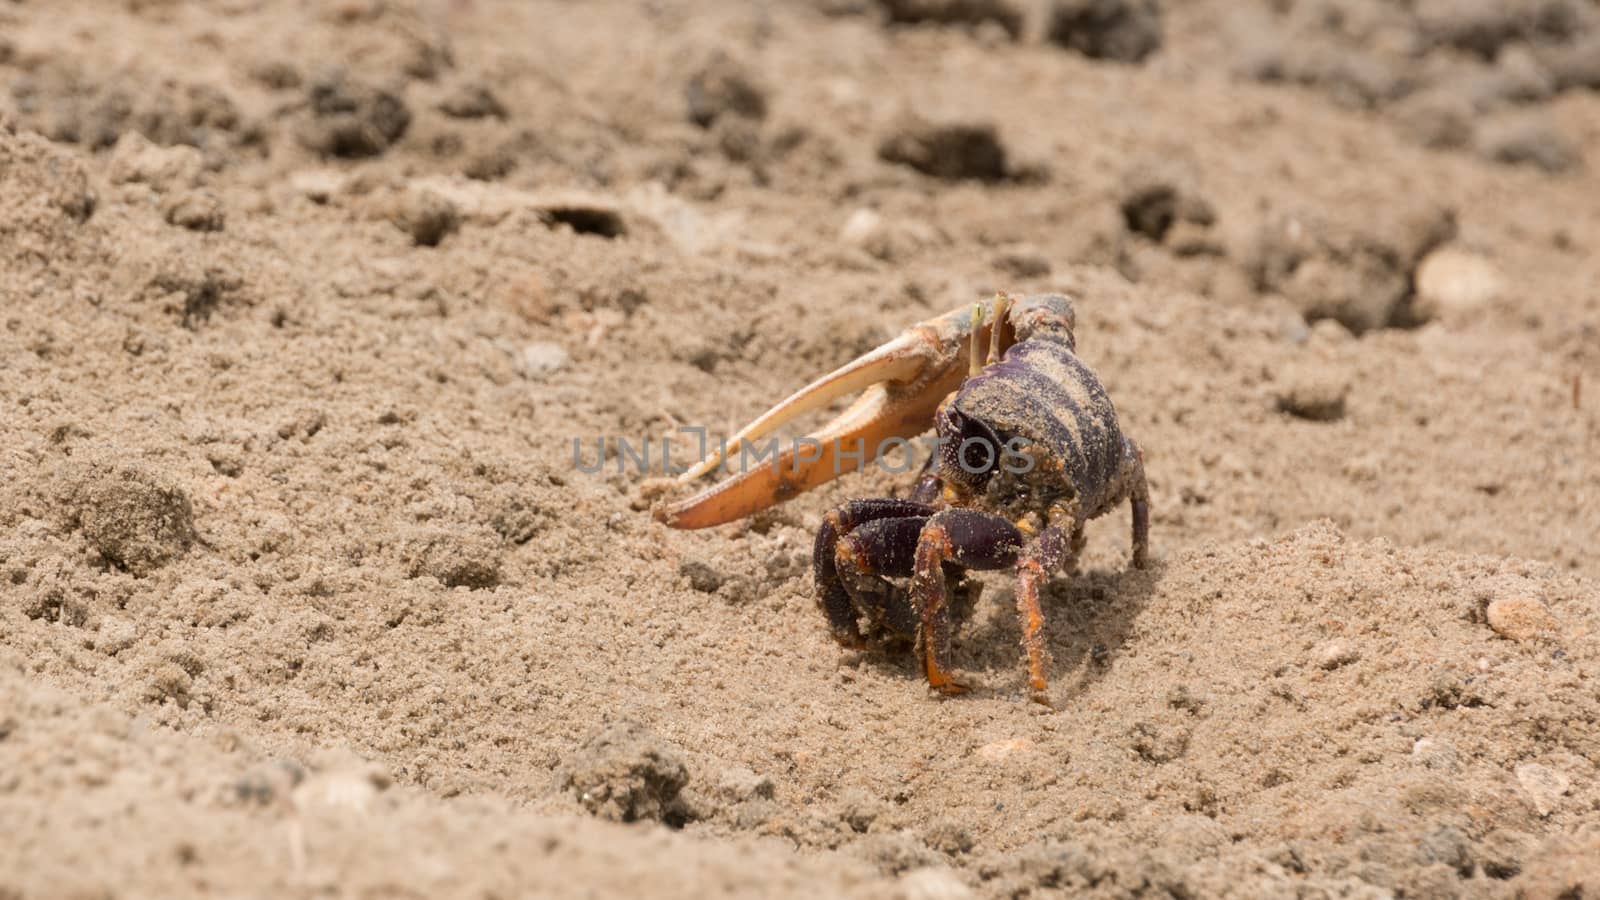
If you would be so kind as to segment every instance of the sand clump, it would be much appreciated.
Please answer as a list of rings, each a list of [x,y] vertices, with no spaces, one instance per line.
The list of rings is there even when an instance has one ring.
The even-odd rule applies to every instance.
[[[1255,249],[1253,265],[1258,283],[1263,289],[1281,292],[1309,322],[1332,318],[1358,334],[1376,328],[1408,322],[1414,314],[1412,302],[1414,271],[1431,250],[1454,237],[1457,223],[1451,210],[1424,202],[1387,211],[1375,226],[1323,221],[1292,213],[1278,217],[1263,229]]]
[[[999,27],[1006,35],[1015,38],[1021,33],[1024,23],[1023,8],[1009,0],[877,0],[891,22],[907,24],[926,23],[931,24],[972,26],[989,23]]]
[[[45,257],[58,246],[71,240],[67,236],[74,227],[87,221],[95,209],[97,196],[83,166],[78,160],[36,135],[16,132],[13,127],[0,122],[0,154],[4,154],[0,177],[6,199],[0,209],[0,233],[5,236],[8,255]]]
[[[1046,34],[1050,41],[1091,58],[1138,64],[1161,47],[1163,34],[1160,3],[1155,0],[1056,0],[1051,4]]]
[[[724,117],[739,117],[755,120],[763,119],[767,113],[767,90],[751,73],[749,68],[725,54],[718,53],[694,73],[686,85],[685,94],[690,122],[707,129]]]
[[[187,553],[197,540],[191,500],[180,487],[148,468],[135,463],[109,459],[70,467],[58,478],[60,503],[66,512],[67,526],[78,530],[93,550],[110,563],[138,576],[147,575]]]
[[[487,118],[504,119],[508,117],[508,111],[496,93],[485,84],[475,81],[461,81],[438,105],[438,109],[445,114],[454,118],[471,120]]]
[[[583,807],[600,818],[618,822],[653,821],[681,825],[685,815],[679,796],[689,781],[688,771],[677,752],[634,723],[625,722],[612,725],[593,736],[564,762],[558,776],[558,786],[574,795]]]
[[[1212,205],[1194,188],[1176,183],[1175,179],[1150,171],[1139,170],[1131,173],[1123,188],[1123,195],[1119,205],[1129,230],[1157,242],[1184,243],[1186,234],[1206,229],[1215,223],[1216,215]]]
[[[299,139],[307,148],[326,156],[356,158],[379,155],[405,134],[413,118],[405,101],[395,92],[343,72],[333,72],[309,85],[306,97],[306,116],[299,130]]]
[[[1569,172],[1583,165],[1575,135],[1542,109],[1563,92],[1593,90],[1594,49],[1600,38],[1600,18],[1589,4],[1562,2],[1483,3],[1442,1],[1399,6],[1358,2],[1336,10],[1311,7],[1284,8],[1263,16],[1256,10],[1241,11],[1222,29],[1228,36],[1219,44],[1235,51],[1235,69],[1244,76],[1269,83],[1293,82],[1320,92],[1342,105],[1374,111],[1416,142],[1437,149],[1472,152],[1487,161],[1514,166],[1531,165],[1550,172]],[[1203,10],[1192,5],[1172,11],[1186,22],[1202,25]]]
[[[147,185],[155,192],[164,194],[176,189],[197,187],[204,171],[204,157],[192,147],[179,145],[163,147],[152,142],[139,132],[130,132],[123,135],[112,149],[107,177],[112,184],[138,183]]]
[[[490,588],[499,582],[502,568],[500,540],[488,527],[470,531],[442,528],[419,528],[409,541],[406,553],[409,574],[413,577],[429,576],[447,587]]]
[[[214,232],[223,230],[227,215],[220,201],[215,195],[202,191],[188,191],[170,198],[162,204],[163,217],[171,225],[199,232]]]
[[[26,60],[26,72],[10,82],[10,91],[21,123],[57,141],[74,143],[95,149],[112,148],[124,134],[136,131],[159,145],[183,144],[221,155],[229,148],[254,142],[259,136],[247,123],[235,99],[226,90],[194,78],[162,78],[139,66],[120,70],[60,56]]]
[[[994,125],[986,122],[933,122],[913,116],[905,119],[879,144],[878,155],[885,161],[904,165],[931,177],[949,180],[971,179],[993,181],[1005,178],[1010,172],[1006,150]]]

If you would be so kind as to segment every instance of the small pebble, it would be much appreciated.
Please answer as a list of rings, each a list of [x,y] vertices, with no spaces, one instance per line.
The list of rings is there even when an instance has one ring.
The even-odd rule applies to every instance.
[[[1498,299],[1504,287],[1503,279],[1494,264],[1481,255],[1456,247],[1443,247],[1428,254],[1419,265],[1415,275],[1417,311],[1427,318],[1457,315],[1488,306]]]
[[[568,354],[561,345],[551,342],[534,342],[522,347],[519,363],[523,376],[531,380],[539,380],[563,368],[568,360]]]
[[[387,774],[377,766],[353,760],[344,763],[333,769],[311,776],[294,788],[290,800],[295,810],[300,812],[327,811],[345,815],[358,816],[369,812],[379,793],[388,788],[391,782]]]
[[[1027,245],[1015,245],[1004,249],[994,257],[992,265],[999,271],[1009,276],[1020,279],[1047,276],[1052,272],[1052,265],[1044,254]]]
[[[114,458],[91,461],[64,478],[62,504],[75,511],[78,526],[89,544],[107,561],[141,578],[184,556],[197,540],[191,500],[179,483],[166,472]]]
[[[1449,744],[1431,737],[1423,737],[1416,740],[1411,751],[1413,760],[1428,768],[1450,772],[1459,771],[1459,753]]]
[[[493,588],[499,581],[503,557],[498,534],[487,527],[452,529],[434,526],[417,528],[404,544],[408,578],[433,577],[447,587],[466,587],[472,589]]]
[[[906,258],[938,241],[938,234],[930,227],[918,222],[890,221],[877,212],[868,208],[860,208],[853,213],[842,228],[839,235],[841,242],[859,248],[874,257],[887,261]]]
[[[1570,780],[1559,772],[1539,764],[1529,763],[1518,766],[1515,770],[1515,776],[1537,812],[1541,816],[1547,816],[1556,808],[1562,795],[1566,794],[1570,787]]]
[[[344,177],[331,171],[312,170],[295,173],[289,179],[290,188],[293,192],[306,198],[317,204],[326,204],[343,189],[345,182]]]
[[[1360,659],[1360,652],[1347,641],[1342,639],[1336,639],[1324,643],[1317,651],[1317,665],[1324,670],[1333,670],[1354,662]]]
[[[108,616],[101,621],[98,634],[95,640],[95,648],[106,655],[114,656],[134,645],[138,635],[137,625],[130,620]]]
[[[900,894],[907,900],[966,900],[977,896],[951,869],[940,867],[922,867],[906,873],[900,880]]]
[[[1310,323],[1307,340],[1310,344],[1318,346],[1336,346],[1347,343],[1353,340],[1354,336],[1350,329],[1342,323],[1334,319],[1320,319]]]
[[[1018,755],[1031,752],[1035,749],[1035,745],[1032,741],[1025,738],[1011,738],[988,743],[979,748],[978,755],[986,761],[999,763]]]
[[[1349,384],[1332,373],[1315,370],[1291,372],[1279,388],[1276,397],[1277,408],[1281,411],[1301,419],[1318,422],[1331,422],[1344,418]]]
[[[840,240],[847,244],[865,248],[884,227],[883,217],[879,213],[867,208],[861,208],[852,213],[839,233]]]
[[[1470,145],[1474,139],[1476,111],[1472,102],[1459,91],[1441,87],[1419,91],[1392,106],[1398,127],[1413,140],[1426,147],[1437,149],[1459,149]]]
[[[196,190],[172,194],[163,205],[163,216],[169,224],[195,231],[214,232],[223,230],[225,222],[225,213],[218,198],[209,192]]]
[[[563,759],[556,773],[557,788],[575,798],[587,811],[601,819],[617,822],[651,821],[681,824],[688,811],[680,795],[691,779],[679,748],[634,722],[623,720],[606,726]]]
[[[1181,220],[1174,223],[1165,236],[1164,242],[1171,251],[1180,256],[1225,256],[1227,252],[1225,245],[1210,226]]]
[[[733,801],[740,802],[757,799],[772,800],[775,795],[775,785],[771,777],[760,775],[744,766],[733,766],[720,773],[716,785],[719,792]]]
[[[1556,622],[1543,603],[1537,599],[1529,596],[1516,595],[1496,598],[1487,605],[1486,616],[1490,628],[1503,637],[1520,642],[1527,641],[1556,629]]]
[[[390,214],[391,221],[399,228],[411,236],[417,246],[437,246],[445,237],[459,229],[462,219],[461,212],[453,201],[433,190],[411,188],[402,191],[396,199]]]
[[[468,82],[459,85],[441,101],[438,108],[445,114],[454,118],[473,119],[492,117],[499,119],[507,118],[507,110],[495,94],[482,84]]]

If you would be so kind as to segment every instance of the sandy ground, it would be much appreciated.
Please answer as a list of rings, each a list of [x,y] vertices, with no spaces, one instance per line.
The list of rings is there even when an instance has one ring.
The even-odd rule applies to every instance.
[[[1590,2],[1247,2],[1020,4],[966,0],[597,3],[425,0],[24,0],[0,8],[0,898],[229,896],[1600,897],[1600,183],[1600,7]],[[651,518],[661,479],[616,463],[617,440],[662,440],[685,424],[727,433],[797,386],[928,317],[1000,290],[1072,292],[1080,343],[1148,457],[1156,564],[1129,570],[1125,510],[1093,523],[1083,573],[1049,587],[1050,707],[1029,701],[1010,582],[994,576],[954,647],[970,696],[935,698],[908,654],[840,650],[811,600],[810,541],[824,511],[847,498],[905,492],[909,476],[855,474],[752,520],[701,532],[672,532]],[[609,448],[602,473],[574,468],[573,441]]]

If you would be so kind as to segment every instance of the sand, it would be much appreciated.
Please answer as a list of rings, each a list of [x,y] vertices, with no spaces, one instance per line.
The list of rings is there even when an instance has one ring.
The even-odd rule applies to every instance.
[[[1576,897],[1600,894],[1600,272],[1599,8],[1592,3],[1067,3],[819,1],[782,4],[349,0],[333,3],[62,0],[0,9],[0,897],[295,896]],[[684,460],[683,425],[725,435],[801,384],[925,319],[1001,290],[1073,294],[1080,354],[1100,375],[1147,459],[1155,564],[1129,570],[1125,509],[1092,523],[1082,572],[1048,587],[1049,705],[1029,698],[1010,579],[992,574],[954,649],[969,696],[937,698],[908,654],[841,650],[812,601],[809,546],[824,511],[848,498],[905,493],[913,478],[880,470],[849,476],[750,520],[693,533],[660,525],[662,439]],[[649,472],[616,453],[650,440]]]

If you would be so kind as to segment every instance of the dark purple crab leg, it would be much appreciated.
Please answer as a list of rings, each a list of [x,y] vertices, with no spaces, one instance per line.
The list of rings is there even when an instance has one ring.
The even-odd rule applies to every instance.
[[[814,544],[813,571],[818,602],[827,618],[835,639],[848,646],[860,646],[864,641],[857,622],[857,612],[848,589],[838,570],[837,557],[840,539],[871,522],[889,519],[916,519],[920,523],[936,512],[935,507],[910,500],[893,498],[851,500],[835,508],[825,515]],[[862,559],[869,567],[864,574],[870,574],[877,560]]]
[[[836,549],[837,572],[856,610],[866,616],[874,631],[914,640],[919,624],[919,617],[904,587],[890,582],[887,578],[905,578],[913,575],[917,542],[928,517],[881,519],[863,524],[840,539]]]
[[[938,453],[931,453],[909,496],[914,501],[943,507],[943,484],[939,475],[940,457]]]

